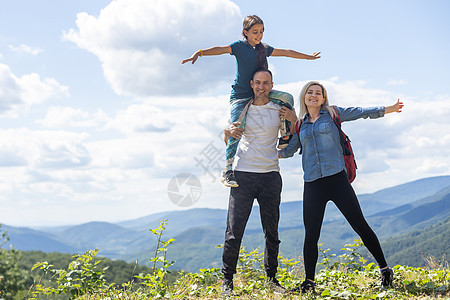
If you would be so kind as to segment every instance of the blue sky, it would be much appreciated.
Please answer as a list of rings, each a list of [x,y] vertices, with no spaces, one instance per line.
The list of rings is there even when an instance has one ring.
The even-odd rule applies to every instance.
[[[228,44],[240,38],[242,19],[249,14],[258,14],[265,22],[264,42],[278,48],[294,49],[304,53],[322,52],[322,58],[316,61],[270,58],[269,63],[274,73],[275,88],[292,93],[296,99],[303,84],[310,80],[319,80],[327,86],[331,103],[342,106],[372,106],[393,104],[398,97],[405,102],[404,112],[376,120],[361,120],[343,125],[351,138],[359,167],[354,187],[358,193],[367,193],[420,178],[450,174],[450,86],[450,22],[447,16],[450,6],[449,1],[281,1],[276,4],[272,1],[119,0],[115,1],[19,1],[0,1],[0,223],[19,226],[74,224],[90,221],[115,221],[135,218],[158,212],[181,209],[170,201],[167,192],[169,181],[179,173],[192,173],[200,179],[202,194],[195,207],[227,208],[228,191],[218,180],[224,146],[219,136],[228,118],[228,95],[235,71],[233,56],[202,57],[195,65],[181,65],[181,60],[200,48]],[[302,186],[301,160],[298,156],[281,162],[283,181],[283,201],[301,200]],[[215,157],[205,170],[198,161],[205,160],[207,151]]]

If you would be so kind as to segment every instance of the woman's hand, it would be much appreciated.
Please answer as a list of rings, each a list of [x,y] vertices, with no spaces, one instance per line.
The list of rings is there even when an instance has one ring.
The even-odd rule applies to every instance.
[[[297,116],[295,112],[295,108],[294,110],[291,110],[286,107],[282,107],[279,112],[280,113],[280,117],[289,121],[292,123],[294,123],[298,120]]]
[[[388,106],[385,107],[385,114],[394,112],[398,112],[398,113],[402,112],[402,109],[404,105],[403,102],[400,102],[399,98],[396,103],[394,105]]]

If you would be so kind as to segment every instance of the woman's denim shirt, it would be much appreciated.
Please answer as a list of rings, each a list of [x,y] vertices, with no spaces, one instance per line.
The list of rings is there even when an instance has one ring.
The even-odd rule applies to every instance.
[[[340,141],[338,129],[328,111],[322,108],[318,119],[313,123],[308,120],[309,117],[308,113],[302,122],[299,134],[302,147],[302,164],[304,172],[304,182],[310,182],[320,178],[333,175],[345,170],[345,165],[342,147]],[[376,118],[383,117],[385,113],[385,106],[380,107],[372,107],[368,108],[354,107],[345,108],[337,107],[341,122],[349,121],[361,118]],[[283,158],[292,157],[296,151],[300,148],[300,142],[297,134],[294,134],[288,146],[284,149],[280,150],[280,156]]]

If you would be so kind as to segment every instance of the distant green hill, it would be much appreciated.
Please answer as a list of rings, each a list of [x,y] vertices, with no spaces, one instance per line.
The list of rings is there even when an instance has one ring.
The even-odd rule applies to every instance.
[[[392,236],[382,242],[383,249],[390,265],[399,264],[403,265],[418,266],[424,265],[425,263],[424,257],[432,256],[439,261],[445,260],[448,265],[450,254],[450,217],[447,217],[446,219],[430,226],[404,234]]]
[[[77,251],[76,247],[66,244],[53,235],[46,232],[36,230],[28,228],[21,228],[9,226],[6,225],[1,227],[8,232],[9,237],[11,237],[11,241],[4,247],[10,246],[14,246],[15,249],[27,251],[32,250],[40,250],[46,252],[54,252],[69,253],[73,253]]]
[[[138,259],[142,263],[146,262],[154,252],[156,240],[148,229],[159,227],[159,220],[166,219],[168,223],[164,237],[177,239],[168,251],[169,259],[175,261],[174,268],[196,271],[200,268],[220,266],[222,250],[215,247],[223,243],[226,219],[226,209],[193,208],[188,210],[160,213],[137,219],[113,224],[105,222],[92,222],[75,226],[48,228],[38,230],[5,226],[11,238],[10,244],[19,250],[41,250],[47,252],[55,252],[82,253],[87,250],[96,248],[100,249],[100,255],[115,259],[121,259],[132,262]],[[381,241],[389,241],[389,237],[401,235],[403,245],[413,244],[414,236],[407,235],[413,232],[426,233],[430,231],[448,244],[448,236],[440,236],[438,231],[431,231],[432,226],[450,217],[450,175],[423,179],[382,190],[372,194],[359,195],[361,205],[369,223],[378,235]],[[302,252],[304,231],[302,221],[302,201],[283,202],[280,207],[280,250],[284,257],[298,257]],[[324,244],[323,248],[329,248],[337,254],[346,243],[351,243],[357,236],[331,201],[327,207],[320,239]],[[249,248],[263,247],[264,241],[259,218],[259,206],[254,206],[244,237],[243,245]],[[414,255],[405,255],[401,263],[417,266],[422,263]],[[403,246],[396,251],[416,251]],[[431,244],[432,236],[429,232],[428,244],[424,244],[424,251],[426,245]],[[389,253],[388,258],[395,254]],[[433,247],[438,250],[442,248]]]

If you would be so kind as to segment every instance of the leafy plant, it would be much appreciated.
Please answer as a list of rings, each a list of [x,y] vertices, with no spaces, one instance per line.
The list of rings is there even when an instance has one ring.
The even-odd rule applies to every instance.
[[[365,244],[359,239],[355,239],[353,244],[347,244],[340,250],[347,251],[337,257],[336,254],[327,254],[331,249],[322,250],[323,242],[319,246],[319,251],[322,258],[321,262],[318,264],[324,266],[328,269],[333,270],[339,270],[337,269],[346,270],[362,270],[364,265],[368,261],[357,251]]]
[[[367,261],[358,251],[364,245],[361,239],[355,239],[353,244],[346,244],[344,248],[340,249],[346,251],[345,253],[339,256],[340,260],[340,264],[348,270],[362,270]]]
[[[334,269],[338,266],[337,262],[332,258],[336,257],[336,254],[331,254],[333,253],[328,254],[329,251],[330,253],[330,249],[322,249],[322,247],[324,244],[325,243],[321,243],[318,245],[319,251],[319,255],[321,258],[321,262],[317,263],[320,265],[322,265],[329,269]]]
[[[25,289],[26,274],[18,268],[18,261],[20,258],[20,252],[14,249],[5,250],[1,247],[9,242],[9,237],[6,230],[3,231],[0,224],[0,290],[0,299],[6,299],[4,300],[12,299],[15,294],[19,291]]]
[[[103,278],[107,268],[101,269],[94,259],[98,250],[88,252],[83,256],[74,256],[78,258],[70,264],[68,270],[56,270],[46,262],[36,264],[35,267],[52,274],[56,287],[44,287],[39,284],[34,288],[31,299],[40,293],[48,295],[63,293],[81,300],[129,299],[138,300],[162,298],[167,299],[217,299],[220,293],[221,277],[219,268],[203,268],[197,273],[179,272],[177,281],[170,285],[168,281],[169,268],[174,264],[167,259],[167,249],[174,239],[162,240],[167,221],[163,220],[158,228],[149,230],[158,237],[154,257],[149,261],[153,263],[152,272],[146,275],[141,274],[135,277],[142,280],[138,288],[131,281],[120,286],[106,285]],[[361,241],[355,239],[355,243],[346,245],[343,249],[344,253],[338,256],[329,253],[329,250],[320,250],[322,254],[321,268],[316,275],[316,289],[322,299],[425,299],[444,298],[450,296],[450,273],[445,258],[443,263],[431,257],[427,258],[429,268],[416,268],[401,266],[394,266],[394,287],[385,291],[379,290],[380,271],[374,263],[368,263],[357,251],[362,245]],[[240,299],[314,299],[313,295],[286,294],[278,296],[265,287],[265,274],[262,254],[258,248],[248,251],[241,246],[234,284],[236,296]],[[304,278],[301,261],[285,258],[279,254],[278,280],[288,289],[297,287]]]
[[[166,241],[162,239],[165,228],[166,230],[167,220],[161,220],[158,228],[149,230],[157,237],[157,242],[154,257],[149,261],[153,262],[153,268],[152,273],[146,275],[140,274],[135,277],[142,280],[141,284],[150,288],[150,292],[151,296],[156,297],[164,297],[168,290],[168,286],[166,278],[166,274],[170,273],[169,268],[173,265],[173,261],[169,262],[167,259],[167,249],[168,245],[172,244],[175,240],[171,238]],[[158,264],[160,267],[156,268]]]
[[[279,263],[277,277],[281,284],[289,286],[296,286],[300,284],[304,276],[303,265],[300,261],[293,259],[289,259],[285,258],[280,254],[278,258]]]
[[[51,295],[67,294],[72,299],[88,293],[92,291],[106,290],[115,284],[106,285],[105,274],[108,267],[102,268],[99,267],[101,260],[95,259],[98,252],[97,248],[96,250],[89,250],[81,255],[73,255],[74,260],[70,263],[66,270],[52,268],[55,267],[47,262],[42,262],[36,263],[31,270],[40,269],[46,274],[51,274],[52,280],[56,283],[56,287],[45,287],[39,282],[32,291],[32,299],[40,294]]]

